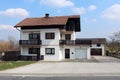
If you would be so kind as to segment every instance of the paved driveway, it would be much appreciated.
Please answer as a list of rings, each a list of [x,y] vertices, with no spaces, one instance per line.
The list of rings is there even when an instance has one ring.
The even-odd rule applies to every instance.
[[[74,75],[78,74],[80,75],[81,74],[103,74],[101,75],[108,74],[119,74],[120,76],[120,63],[88,63],[72,62],[50,62],[52,63],[48,62],[40,62],[36,63],[25,66],[13,69],[2,71],[0,72],[1,74],[4,73],[20,74],[41,74],[43,75],[50,74],[48,75],[53,74],[76,74]]]
[[[115,57],[105,56],[93,56],[98,62],[103,63],[120,63],[120,59],[114,58]]]

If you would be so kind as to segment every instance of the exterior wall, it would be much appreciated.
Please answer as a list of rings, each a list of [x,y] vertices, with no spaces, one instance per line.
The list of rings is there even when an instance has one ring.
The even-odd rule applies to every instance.
[[[45,46],[49,45],[47,46],[52,45],[57,45],[58,47],[60,38],[60,33],[59,29],[43,29],[40,31],[41,35],[42,45],[47,45]],[[49,33],[50,32],[54,32],[55,34],[55,39],[45,39],[45,33]]]
[[[40,54],[44,56],[44,60],[47,61],[58,61],[64,59],[65,59],[65,49],[70,49],[70,59],[75,59],[76,55],[75,53],[75,49],[86,49],[87,53],[87,59],[90,59],[91,57],[90,52],[91,48],[100,48],[102,49],[102,55],[104,55],[104,44],[100,44],[102,45],[100,47],[96,47],[98,46],[96,44],[92,44],[92,45],[91,47],[89,46],[85,46],[83,45],[79,46],[75,46],[69,45],[71,46],[67,45],[69,46],[60,46],[59,44],[59,40],[63,39],[64,41],[65,39],[65,34],[71,34],[71,40],[75,40],[76,38],[75,33],[74,31],[70,31],[62,33],[59,29],[39,29],[35,30],[25,30],[21,31],[20,35],[21,35],[20,39],[23,40],[29,40],[29,33],[33,32],[34,33],[40,33],[40,38],[42,41],[42,45],[40,47]],[[21,55],[26,56],[36,56],[36,54],[29,54],[28,52],[28,48],[27,46],[25,47],[26,46],[21,46]],[[55,48],[55,54],[53,55],[49,55],[45,54],[45,48]],[[45,39],[45,33],[55,33],[55,39]],[[60,34],[62,34],[62,38],[61,39]]]
[[[65,40],[65,34],[71,34],[71,40],[75,40],[76,38],[75,31],[70,31],[66,32],[63,33],[61,31],[60,34],[62,34],[62,38],[60,39]]]
[[[87,51],[87,59],[90,59],[90,46],[61,46],[62,50],[61,48],[62,52],[61,50],[62,54],[61,52],[62,56],[62,59],[65,59],[65,49],[70,49],[70,59],[75,59],[76,54],[75,53],[75,49],[86,49]]]
[[[29,54],[28,51],[28,47],[21,47],[21,55],[26,56],[38,56],[35,54]]]
[[[41,55],[44,55],[44,60],[47,61],[59,61],[60,59],[60,55],[59,50],[60,50],[59,46],[41,46]],[[54,55],[50,54],[52,55],[45,54],[45,48],[55,48],[55,54]]]
[[[23,40],[28,40],[29,38],[28,34],[29,36],[29,34],[30,33],[26,32],[21,31],[20,34],[20,39]]]
[[[101,46],[97,47],[97,44],[92,44],[91,48],[95,48],[102,49],[102,57],[104,54],[104,44],[101,44]]]

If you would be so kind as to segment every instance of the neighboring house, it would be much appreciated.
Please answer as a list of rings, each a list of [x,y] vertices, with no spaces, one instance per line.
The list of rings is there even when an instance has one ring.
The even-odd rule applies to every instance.
[[[46,14],[45,17],[35,18],[27,18],[22,21],[13,27],[18,28],[20,28],[20,38],[21,54],[22,58],[28,60],[35,59],[39,60],[42,59],[46,61],[57,61],[65,59],[74,59],[78,58],[83,59],[90,59],[91,57],[91,55],[104,55],[104,47],[105,39],[103,38],[98,38],[100,39],[95,38],[91,39],[76,39],[76,32],[80,32],[81,31],[80,26],[80,17],[79,15],[67,16],[60,16],[50,17],[49,14]]]

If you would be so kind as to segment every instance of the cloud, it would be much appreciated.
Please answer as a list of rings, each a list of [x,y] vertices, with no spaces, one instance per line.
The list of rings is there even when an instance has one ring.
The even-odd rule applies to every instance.
[[[15,29],[13,26],[9,25],[0,25],[0,29],[11,30]]]
[[[68,0],[40,0],[40,3],[48,6],[61,8],[64,7],[69,7],[74,6],[74,3],[72,1]]]
[[[72,8],[72,11],[76,14],[85,14],[86,13],[86,9],[83,7],[77,8],[79,7],[76,7]]]
[[[102,17],[109,20],[114,21],[119,21],[120,19],[120,4],[115,4],[110,7],[106,9],[102,12]]]
[[[90,5],[88,8],[89,11],[93,11],[96,10],[97,7],[94,5]]]
[[[12,8],[8,9],[4,11],[0,11],[0,15],[12,17],[21,17],[19,18],[24,17],[28,17],[29,15],[28,11],[24,9],[20,8]]]

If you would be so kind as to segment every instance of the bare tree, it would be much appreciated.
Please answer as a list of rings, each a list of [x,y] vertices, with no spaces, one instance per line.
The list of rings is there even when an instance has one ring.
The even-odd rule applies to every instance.
[[[111,36],[109,41],[108,41],[107,45],[110,51],[113,53],[119,54],[120,52],[120,31],[119,31],[115,33]]]
[[[5,41],[1,40],[0,43],[0,53],[7,51],[18,51],[19,49],[19,43],[16,39],[15,41],[15,38],[10,36],[7,41]]]

